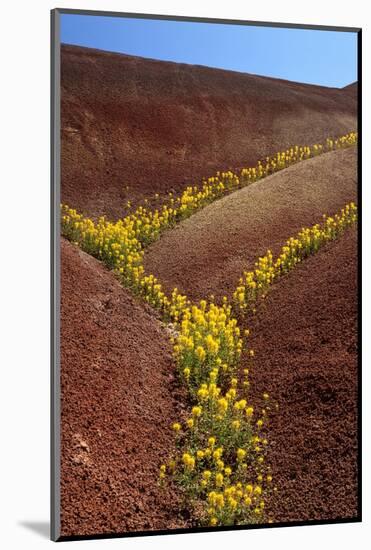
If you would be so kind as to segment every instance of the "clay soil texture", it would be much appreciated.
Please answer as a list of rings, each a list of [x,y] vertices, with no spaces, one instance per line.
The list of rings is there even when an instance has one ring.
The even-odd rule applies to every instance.
[[[167,293],[176,287],[191,299],[197,301],[213,293],[218,302],[223,295],[231,296],[244,270],[253,269],[255,261],[269,249],[276,255],[289,237],[293,236],[305,227],[321,222],[323,214],[330,215],[335,213],[347,203],[357,199],[357,153],[355,147],[325,154],[287,168],[211,204],[163,235],[163,237],[145,250],[145,270],[158,276]]]
[[[113,220],[128,214],[127,200],[135,207],[146,199],[155,207],[169,190],[176,194],[220,170],[242,168],[292,145],[307,145],[356,130],[357,84],[339,90],[196,66],[155,61],[62,44],[61,55],[61,201],[95,219],[102,214]],[[175,450],[171,424],[184,416],[187,399],[177,381],[169,333],[152,309],[126,290],[102,264],[62,239],[61,256],[61,532],[63,536],[118,533],[191,527],[191,519],[176,488],[160,489],[157,483],[159,466]],[[256,350],[256,361],[251,377],[251,399],[257,402],[266,390],[279,405],[278,411],[272,409],[268,428],[269,458],[278,490],[268,502],[276,521],[290,522],[315,519],[354,518],[357,514],[357,336],[356,233],[353,229],[306,261],[274,286],[254,317],[238,321],[251,330],[250,345]],[[217,300],[231,295],[243,270],[252,268],[255,260],[269,248],[276,254],[286,239],[357,198],[356,150],[335,151],[299,164],[213,203],[164,235],[145,252],[145,267],[170,291],[176,286],[195,301],[214,293]]]
[[[355,85],[342,89],[327,88],[205,67],[145,59],[73,46],[61,45],[61,155],[62,201],[90,216],[106,215],[112,220],[127,214],[126,204],[129,199],[134,207],[146,198],[156,206],[155,193],[178,192],[188,185],[200,182],[202,177],[214,175],[218,170],[256,165],[257,160],[295,145],[309,145],[356,130],[357,96]]]
[[[61,536],[167,529],[187,526],[178,493],[170,487],[164,490],[157,485],[159,465],[168,458],[174,441],[170,424],[178,419],[181,413],[184,396],[175,379],[169,337],[164,328],[154,316],[152,310],[139,302],[116,281],[113,275],[96,260],[62,239],[61,307]]]
[[[239,319],[239,325],[250,330],[249,344],[256,353],[256,364],[251,376],[251,398],[255,405],[266,390],[278,404],[278,412],[273,407],[266,435],[270,443],[269,458],[278,490],[268,505],[276,521],[281,522],[353,518],[357,516],[357,303],[357,230],[352,229],[274,284],[265,301],[258,307],[256,316]],[[296,234],[301,228],[321,221],[323,213],[331,214],[337,211],[346,203],[357,198],[356,149],[347,149],[326,154],[286,169],[210,205],[176,227],[146,250],[145,269],[156,274],[167,290],[176,286],[195,301],[212,293],[219,302],[225,293],[229,299],[244,269],[253,269],[255,260],[270,248],[276,256],[288,237]]]
[[[269,442],[269,462],[272,466],[275,483],[278,488],[269,505],[275,521],[279,522],[356,518],[358,514],[358,500],[357,379],[357,237],[355,229],[351,229],[338,240],[308,259],[292,273],[278,282],[258,309],[255,317],[245,321],[251,331],[251,345],[256,353],[255,366],[251,374],[251,393],[254,400],[266,390],[278,404],[278,411],[272,406],[267,427]]]

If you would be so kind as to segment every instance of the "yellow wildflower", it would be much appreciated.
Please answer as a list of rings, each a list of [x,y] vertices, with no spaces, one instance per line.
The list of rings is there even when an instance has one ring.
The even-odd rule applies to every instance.
[[[192,414],[194,417],[198,417],[200,416],[202,412],[202,408],[199,406],[194,406],[192,409]]]
[[[219,473],[216,474],[215,479],[215,483],[217,487],[222,487],[223,485],[224,477],[223,479],[223,474],[219,472]]]
[[[244,449],[240,448],[237,451],[237,459],[240,463],[244,459],[246,455],[246,451]]]

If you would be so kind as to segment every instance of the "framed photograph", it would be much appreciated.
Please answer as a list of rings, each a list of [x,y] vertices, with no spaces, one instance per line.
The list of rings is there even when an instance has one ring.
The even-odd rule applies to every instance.
[[[65,540],[361,521],[361,442],[360,299],[361,255],[361,29],[306,25],[57,9],[51,12],[52,227],[51,506],[52,540]]]

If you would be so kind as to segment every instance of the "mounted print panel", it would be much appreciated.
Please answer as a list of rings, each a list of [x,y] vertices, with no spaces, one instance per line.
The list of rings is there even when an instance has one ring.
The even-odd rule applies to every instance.
[[[68,10],[52,11],[52,256],[52,538],[56,540],[360,521],[359,349],[360,207],[360,29],[321,27]]]

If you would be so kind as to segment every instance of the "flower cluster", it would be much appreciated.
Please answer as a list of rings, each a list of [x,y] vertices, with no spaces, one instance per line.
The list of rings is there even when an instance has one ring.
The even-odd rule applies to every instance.
[[[323,216],[323,223],[314,225],[308,228],[304,228],[294,237],[290,237],[274,262],[272,253],[269,249],[265,256],[260,258],[255,265],[255,269],[244,273],[233,295],[233,301],[238,310],[245,312],[254,309],[257,298],[266,295],[269,287],[276,278],[288,272],[304,259],[319,250],[323,245],[339,236],[346,227],[355,223],[357,219],[357,206],[352,202],[344,207],[341,211],[333,216]]]
[[[95,223],[90,218],[86,218],[74,209],[62,204],[61,209],[61,218],[62,234],[71,241],[78,245],[86,252],[104,262],[109,268],[114,269],[124,285],[143,297],[146,302],[163,312],[165,317],[178,320],[182,311],[189,302],[185,296],[180,295],[175,288],[170,297],[166,296],[159,281],[151,274],[147,275],[144,270],[143,263],[143,234],[148,235],[148,231],[144,226],[142,234],[139,221],[131,215],[116,222],[109,222],[103,216]]]
[[[188,186],[179,197],[174,197],[171,192],[160,208],[154,210],[141,206],[126,219],[132,224],[137,238],[142,244],[147,245],[158,238],[161,232],[168,228],[173,226],[181,220],[189,217],[198,210],[217,199],[235,190],[245,186],[293,164],[332,150],[352,146],[357,143],[357,132],[352,132],[336,139],[327,138],[325,145],[315,144],[311,146],[295,146],[259,161],[255,167],[242,168],[237,174],[231,171],[219,171],[213,176],[203,179],[200,185]]]
[[[62,234],[85,251],[102,261],[117,274],[123,284],[159,310],[164,320],[172,323],[172,339],[174,355],[181,378],[187,386],[192,409],[188,417],[172,425],[177,438],[177,454],[161,466],[159,476],[162,483],[170,474],[179,482],[200,522],[212,525],[227,525],[259,522],[263,520],[264,499],[272,480],[269,468],[265,463],[265,450],[268,444],[262,432],[270,406],[266,402],[258,419],[248,399],[249,380],[247,368],[241,381],[236,378],[237,367],[243,348],[243,339],[226,297],[220,307],[210,301],[203,300],[194,305],[176,289],[168,296],[155,276],[144,272],[143,261],[144,247],[158,238],[162,232],[224,194],[246,185],[294,163],[332,149],[354,145],[358,135],[352,133],[335,140],[328,140],[324,146],[295,147],[266,158],[255,167],[243,169],[238,175],[230,171],[220,172],[202,182],[201,186],[190,186],[176,199],[171,193],[160,207],[152,210],[142,205],[121,220],[109,222],[103,216],[95,222],[66,205],[61,205]],[[260,296],[265,294],[275,277],[287,271],[326,242],[334,238],[348,225],[356,220],[356,206],[351,202],[340,214],[325,219],[324,225],[302,230],[295,239],[290,239],[275,263],[271,251],[257,261],[254,271],[245,273],[233,297],[236,305],[244,311]],[[252,361],[255,351],[245,349]],[[269,401],[269,396],[265,393],[263,399]]]
[[[152,274],[146,275],[142,264],[144,242],[139,229],[141,225],[131,215],[115,224],[100,218],[96,224],[67,206],[62,204],[62,230],[64,235],[115,270],[124,284],[138,293],[149,303],[161,311],[165,319],[172,322],[176,336],[173,336],[174,354],[180,374],[187,385],[193,406],[190,417],[183,423],[175,423],[173,427],[178,436],[178,454],[159,469],[161,481],[171,472],[191,499],[197,498],[200,522],[216,525],[262,521],[264,501],[261,493],[251,495],[251,505],[247,505],[248,500],[241,487],[252,484],[263,492],[264,460],[265,441],[258,435],[264,421],[261,417],[254,426],[253,408],[247,403],[246,394],[248,387],[247,371],[242,385],[245,397],[239,395],[234,371],[242,351],[243,343],[236,319],[232,318],[231,308],[225,297],[222,307],[202,299],[199,304],[193,304],[175,288],[170,296],[166,296],[158,280]],[[211,504],[213,491],[220,495],[217,508]],[[221,495],[226,502],[222,506]],[[214,449],[217,441],[219,446]]]
[[[83,247],[86,251],[103,260],[111,267],[119,267],[125,273],[127,260],[129,257],[129,264],[140,265],[142,248],[160,237],[161,232],[173,226],[181,220],[190,216],[198,210],[217,199],[230,192],[254,182],[268,175],[300,161],[333,149],[348,147],[357,144],[357,133],[352,132],[334,140],[328,138],[325,145],[317,144],[310,146],[295,146],[257,163],[255,167],[244,168],[237,174],[231,171],[217,172],[216,175],[203,180],[201,185],[188,186],[179,197],[174,198],[171,192],[162,206],[153,210],[146,206],[140,206],[132,213],[115,223],[107,222],[105,218],[100,217],[96,226],[92,220],[85,218],[66,205],[62,205],[62,231],[65,236]],[[131,258],[131,251],[135,252]]]
[[[315,144],[311,146],[295,146],[283,151],[277,153],[270,157],[266,157],[263,161],[259,161],[256,167],[242,169],[240,175],[240,179],[243,185],[253,182],[285,168],[296,163],[335,149],[350,147],[357,143],[357,132],[352,132],[336,139],[327,138],[325,145]]]
[[[219,307],[212,302],[207,303],[206,300],[201,300],[199,305],[194,305],[185,309],[178,327],[178,336],[173,338],[174,354],[180,373],[184,378],[192,394],[196,391],[200,383],[205,381],[205,378],[213,373],[218,379],[225,380],[232,375],[241,354],[243,344],[237,321],[231,317],[231,306],[227,302],[225,297],[223,305]]]
[[[346,147],[352,146],[357,144],[358,136],[357,132],[351,132],[347,134],[336,139],[327,138],[325,146],[325,150],[329,151]]]
[[[224,392],[218,384],[218,368],[214,368],[210,372],[207,380],[200,385],[189,417],[183,423],[177,422],[172,426],[177,435],[178,451],[167,463],[160,466],[160,479],[169,475],[177,480],[190,503],[198,503],[193,507],[199,523],[211,525],[235,525],[262,522],[264,515],[264,495],[269,493],[272,480],[270,469],[265,463],[265,456],[268,442],[261,431],[266,422],[267,412],[270,408],[268,394],[263,394],[264,406],[258,419],[247,397],[247,390],[243,392],[244,398],[238,388],[238,380],[232,376]],[[248,369],[245,369],[244,377],[246,382],[248,377]]]
[[[187,386],[193,407],[190,416],[186,421],[175,423],[173,427],[178,436],[178,453],[168,464],[160,467],[160,480],[165,479],[171,472],[191,499],[196,498],[200,522],[215,525],[263,521],[263,494],[251,495],[251,505],[247,506],[248,499],[240,497],[242,485],[260,486],[264,491],[265,468],[264,455],[266,440],[260,437],[259,432],[263,424],[263,417],[255,422],[253,408],[247,403],[248,375],[246,371],[242,386],[244,394],[240,395],[237,386],[238,382],[234,375],[244,345],[237,322],[231,315],[231,307],[225,298],[221,307],[202,299],[198,304],[193,304],[175,288],[170,296],[166,296],[156,278],[145,273],[142,265],[143,245],[138,235],[138,227],[131,216],[115,223],[108,222],[102,217],[96,223],[64,205],[62,209],[62,222],[63,234],[115,270],[124,284],[137,292],[149,303],[161,311],[165,319],[172,322],[175,334],[172,338],[174,354],[180,374]],[[210,505],[211,495],[216,489],[225,499],[225,505],[220,501],[217,507]],[[252,359],[254,351],[248,350]],[[219,446],[214,449],[217,441]]]

